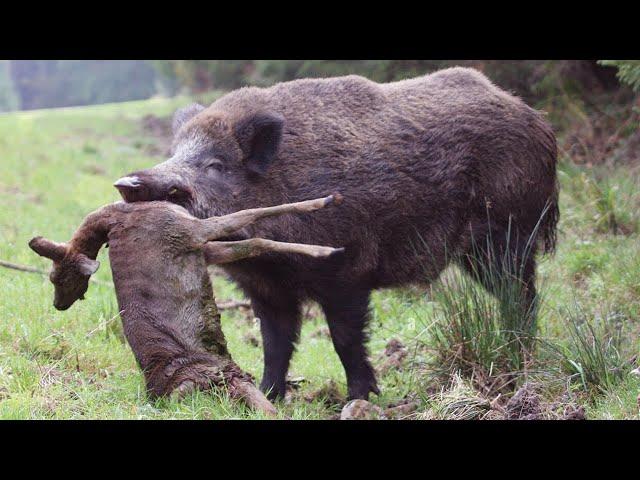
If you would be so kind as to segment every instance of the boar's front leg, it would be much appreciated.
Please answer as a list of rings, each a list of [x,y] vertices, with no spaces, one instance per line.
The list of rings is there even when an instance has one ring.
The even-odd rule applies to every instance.
[[[349,399],[368,399],[370,392],[379,394],[374,371],[369,361],[365,344],[367,339],[366,330],[369,317],[369,291],[358,288],[351,288],[347,286],[335,286],[326,289],[318,300],[325,313],[334,347],[346,372]]]
[[[260,320],[260,326],[263,343],[264,363],[263,375],[260,387],[270,400],[284,398],[286,391],[286,376],[295,344],[299,339],[301,320],[299,299],[283,292],[279,294],[272,290],[268,300],[261,296],[248,292],[254,313]]]
[[[270,400],[284,398],[286,391],[286,376],[294,349],[300,334],[300,314],[298,305],[289,303],[285,306],[268,305],[253,298],[252,305],[255,314],[260,320],[260,328],[263,341],[264,363],[263,375],[260,388]]]

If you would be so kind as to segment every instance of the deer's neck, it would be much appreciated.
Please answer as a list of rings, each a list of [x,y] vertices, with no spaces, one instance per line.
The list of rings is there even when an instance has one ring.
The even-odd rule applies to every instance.
[[[71,239],[70,246],[74,251],[80,252],[92,259],[96,258],[100,249],[108,240],[108,234],[114,220],[111,209],[107,206],[88,215]]]

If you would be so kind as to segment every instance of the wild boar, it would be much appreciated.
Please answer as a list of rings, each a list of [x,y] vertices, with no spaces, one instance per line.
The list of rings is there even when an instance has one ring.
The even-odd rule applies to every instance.
[[[261,205],[313,198],[326,191],[341,191],[345,201],[339,212],[320,212],[313,217],[295,216],[277,218],[248,227],[236,237],[267,236],[280,240],[346,247],[344,256],[323,262],[307,258],[273,254],[229,264],[224,268],[250,298],[256,315],[260,320],[264,349],[264,370],[261,386],[272,397],[284,395],[286,373],[300,330],[300,304],[308,298],[317,301],[324,311],[335,348],[346,371],[349,397],[367,399],[370,392],[379,392],[365,346],[370,292],[374,289],[434,281],[450,261],[457,261],[489,289],[492,284],[478,274],[479,266],[495,263],[492,272],[503,268],[495,258],[506,252],[524,266],[518,274],[524,291],[523,312],[534,310],[536,251],[553,251],[558,213],[556,170],[557,149],[554,133],[542,114],[491,83],[481,72],[464,68],[452,68],[416,78],[381,85],[358,76],[297,80],[263,88],[243,88],[224,95],[207,107],[192,105],[175,113],[172,157],[150,169],[134,172],[114,183],[126,201],[163,199],[182,205],[198,218]]]

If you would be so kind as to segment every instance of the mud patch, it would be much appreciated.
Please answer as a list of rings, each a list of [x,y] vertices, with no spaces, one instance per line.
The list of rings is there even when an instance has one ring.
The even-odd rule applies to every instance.
[[[0,196],[14,198],[18,198],[24,201],[37,204],[42,204],[44,200],[42,194],[35,194],[23,191],[19,187],[11,186],[0,184]]]
[[[506,417],[509,419],[513,419],[534,420],[541,419],[542,415],[540,395],[539,394],[536,387],[532,384],[527,383],[515,393],[513,397],[508,401],[505,410]]]

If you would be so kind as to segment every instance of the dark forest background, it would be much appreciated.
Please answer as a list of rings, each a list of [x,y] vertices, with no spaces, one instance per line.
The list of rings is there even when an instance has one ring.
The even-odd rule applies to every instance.
[[[376,81],[385,82],[411,77],[454,65],[472,66],[486,73],[495,83],[533,103],[562,95],[587,96],[640,86],[640,61],[597,61],[586,60],[546,61],[464,60],[460,61],[428,60],[165,60],[161,61],[129,60],[0,60],[0,111],[23,110],[116,102],[149,98],[156,95],[171,96],[181,93],[193,94],[218,89],[226,90],[248,85],[266,86],[281,81],[307,77],[322,77],[351,74],[359,74]]]

